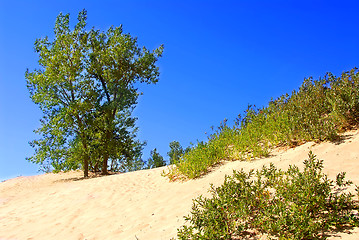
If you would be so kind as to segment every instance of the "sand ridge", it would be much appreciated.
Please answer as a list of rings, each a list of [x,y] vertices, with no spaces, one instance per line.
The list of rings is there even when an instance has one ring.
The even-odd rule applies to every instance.
[[[169,182],[167,178],[160,176],[167,167],[86,179],[82,179],[82,171],[54,174],[46,174],[28,177],[19,177],[0,183],[0,239],[76,239],[80,240],[111,239],[148,240],[169,239],[176,236],[177,228],[184,224],[183,216],[189,214],[192,204],[192,199],[202,194],[208,195],[208,190],[211,183],[218,186],[223,183],[224,176],[232,174],[233,169],[244,170],[256,169],[272,162],[280,168],[287,168],[291,163],[302,167],[310,149],[320,158],[324,160],[324,172],[334,179],[336,174],[343,171],[347,172],[347,178],[359,186],[359,130],[347,132],[343,141],[336,143],[326,142],[318,144],[310,142],[292,149],[274,151],[271,157],[248,162],[227,162],[217,167],[207,175],[198,179],[181,182]],[[349,233],[334,234],[330,239],[359,239],[359,230],[355,229]]]

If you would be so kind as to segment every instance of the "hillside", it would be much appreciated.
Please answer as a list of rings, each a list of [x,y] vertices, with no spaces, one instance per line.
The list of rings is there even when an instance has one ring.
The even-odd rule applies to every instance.
[[[176,229],[184,223],[183,216],[188,214],[191,208],[193,198],[201,194],[206,195],[210,184],[218,185],[222,184],[225,174],[230,175],[234,169],[246,169],[259,168],[264,164],[272,163],[281,168],[285,168],[290,164],[301,166],[310,149],[320,159],[324,160],[324,170],[333,180],[337,173],[345,171],[349,179],[359,186],[359,130],[346,132],[341,142],[325,142],[318,144],[309,142],[298,147],[285,150],[280,148],[271,153],[269,157],[248,162],[238,161],[225,163],[217,167],[205,176],[196,179],[183,182],[169,182],[168,178],[160,176],[162,172],[166,167],[95,178],[83,179],[81,171],[55,174],[49,174],[27,177],[19,177],[0,183],[0,239],[88,239],[141,239],[169,239],[176,236]],[[329,239],[359,239],[359,230],[355,229],[352,233],[345,233],[335,234]]]

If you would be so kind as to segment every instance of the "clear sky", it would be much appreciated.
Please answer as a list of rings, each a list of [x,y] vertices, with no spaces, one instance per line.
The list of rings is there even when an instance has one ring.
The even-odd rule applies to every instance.
[[[122,24],[125,32],[138,37],[140,45],[153,49],[164,43],[166,49],[159,63],[161,75],[157,85],[141,85],[139,90],[144,92],[134,113],[138,117],[139,139],[148,141],[142,156],[146,161],[150,151],[155,147],[167,160],[168,144],[175,139],[185,147],[199,140],[204,140],[211,126],[218,126],[221,121],[226,118],[231,122],[252,103],[260,107],[267,104],[269,100],[298,88],[305,77],[313,76],[317,78],[329,71],[337,75],[354,67],[359,67],[359,1],[320,1],[312,0],[308,1],[272,0],[202,1],[190,0],[174,1],[166,0],[160,1],[120,0],[114,1],[74,0],[54,1],[0,0],[0,180],[18,176],[38,174],[37,166],[24,160],[35,152],[27,142],[38,138],[32,131],[40,126],[39,121],[42,115],[37,106],[30,100],[24,76],[26,69],[34,70],[37,66],[38,57],[34,50],[34,43],[37,38],[48,36],[53,38],[53,29],[56,17],[60,13],[70,13],[70,23],[72,27],[77,21],[77,13],[83,9],[88,11],[88,28],[94,27],[104,31],[110,27]]]

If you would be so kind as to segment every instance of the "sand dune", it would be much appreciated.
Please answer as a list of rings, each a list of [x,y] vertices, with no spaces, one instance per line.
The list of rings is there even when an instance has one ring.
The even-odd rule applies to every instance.
[[[311,149],[320,159],[324,159],[325,171],[332,179],[338,172],[346,171],[348,179],[359,185],[359,130],[346,133],[346,138],[340,143],[307,143],[294,149],[275,151],[272,157],[249,162],[228,162],[216,168],[209,174],[201,178],[184,182],[170,182],[160,174],[166,167],[103,177],[83,179],[81,171],[56,174],[49,174],[27,177],[19,177],[0,183],[0,239],[47,239],[88,239],[127,239],[131,240],[168,239],[176,236],[176,229],[184,223],[183,216],[189,214],[192,203],[192,199],[201,194],[206,194],[210,184],[221,185],[226,174],[230,175],[233,169],[246,169],[259,168],[264,164],[271,162],[275,163],[278,167],[285,168],[290,164],[301,166]],[[349,233],[334,234],[330,239],[359,239],[359,230],[355,229]]]

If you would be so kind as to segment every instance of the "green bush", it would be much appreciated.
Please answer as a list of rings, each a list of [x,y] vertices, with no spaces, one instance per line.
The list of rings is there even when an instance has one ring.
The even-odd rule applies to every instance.
[[[198,197],[193,204],[191,214],[185,218],[189,225],[185,225],[178,229],[178,239],[239,239],[247,235],[264,234],[281,239],[325,239],[327,231],[359,226],[358,216],[353,214],[353,210],[358,209],[358,204],[354,201],[352,193],[346,193],[342,190],[352,183],[344,179],[345,173],[338,174],[336,182],[329,180],[326,175],[322,173],[323,161],[317,159],[310,151],[308,160],[304,161],[305,168],[301,172],[297,166],[290,166],[287,171],[279,170],[272,164],[257,171],[252,170],[248,173],[242,171],[235,171],[232,177],[226,176],[224,184],[216,188],[211,185],[212,198]]]
[[[239,116],[233,127],[229,127],[225,120],[216,131],[209,136],[208,142],[201,142],[194,146],[176,162],[176,168],[171,169],[168,175],[172,180],[174,175],[181,174],[188,178],[195,178],[208,172],[210,167],[224,160],[250,160],[254,158],[266,157],[272,148],[278,146],[295,146],[308,141],[336,140],[340,133],[353,126],[357,126],[359,122],[359,74],[356,67],[349,72],[344,72],[340,77],[336,77],[330,73],[316,81],[310,78],[304,80],[298,91],[293,91],[291,95],[287,94],[269,102],[268,107],[258,108],[250,105],[246,111],[243,118]]]

